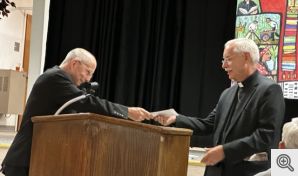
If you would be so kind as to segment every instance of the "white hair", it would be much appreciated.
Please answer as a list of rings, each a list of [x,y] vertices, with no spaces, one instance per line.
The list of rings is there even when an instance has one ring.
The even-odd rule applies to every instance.
[[[95,61],[96,64],[96,60],[94,56],[88,51],[82,48],[75,48],[68,52],[68,53],[65,58],[61,64],[62,65],[69,63],[69,61],[74,60],[72,59],[78,60],[82,62],[87,64]]]
[[[253,62],[256,63],[259,61],[259,57],[260,57],[259,53],[259,49],[257,45],[256,45],[254,41],[246,38],[236,38],[238,39],[233,39],[227,42],[226,41],[225,48],[233,45],[233,51],[237,53],[241,53],[248,52]]]
[[[285,148],[290,149],[298,149],[298,118],[293,118],[291,122],[288,122],[284,124],[283,128],[282,137],[282,141],[284,142],[285,146]]]

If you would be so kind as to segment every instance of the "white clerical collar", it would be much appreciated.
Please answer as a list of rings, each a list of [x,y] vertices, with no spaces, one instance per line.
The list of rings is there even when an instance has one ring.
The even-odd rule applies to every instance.
[[[241,88],[245,87],[244,86],[241,82],[237,82],[238,86]]]

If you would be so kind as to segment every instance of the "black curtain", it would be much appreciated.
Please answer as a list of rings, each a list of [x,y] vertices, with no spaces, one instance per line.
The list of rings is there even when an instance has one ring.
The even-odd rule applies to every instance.
[[[201,118],[205,117],[214,107],[221,92],[231,84],[221,66],[223,46],[227,40],[234,38],[234,29],[236,5],[236,0],[207,1],[191,0],[51,0],[50,5],[49,23],[45,64],[45,69],[59,64],[64,58],[68,51],[76,47],[81,47],[87,49],[97,57],[98,65],[92,81],[99,81],[100,87],[98,92],[99,96],[108,100],[130,106],[140,106],[150,111],[154,111],[169,108],[174,108],[180,113]],[[294,101],[293,107],[298,103]]]
[[[136,0],[88,0],[84,1],[62,0],[52,0],[50,6],[49,29],[48,33],[47,46],[45,69],[57,64],[61,62],[69,50],[75,47],[83,47],[90,51],[97,57],[98,63],[98,67],[94,75],[93,80],[98,81],[100,85],[99,96],[109,100],[131,106],[141,106],[149,110],[158,110],[170,107],[175,107],[179,108],[179,100],[183,54],[184,20],[185,22],[185,2],[182,0],[146,0],[142,1]]]

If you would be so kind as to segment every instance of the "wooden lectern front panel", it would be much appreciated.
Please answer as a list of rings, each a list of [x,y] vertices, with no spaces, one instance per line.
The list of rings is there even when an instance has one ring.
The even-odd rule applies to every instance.
[[[187,171],[189,142],[191,133],[181,135],[168,133],[158,129],[156,127],[152,128],[145,124],[135,126],[132,122],[126,122],[123,120],[115,119],[117,123],[113,123],[103,120],[106,117],[96,115],[100,117],[92,118],[76,118],[64,120],[35,122],[31,157],[30,176],[121,176],[186,176]]]

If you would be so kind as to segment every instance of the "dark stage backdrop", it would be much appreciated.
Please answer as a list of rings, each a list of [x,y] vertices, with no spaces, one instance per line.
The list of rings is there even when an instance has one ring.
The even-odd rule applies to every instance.
[[[45,65],[45,69],[59,64],[64,58],[68,51],[76,47],[81,47],[87,49],[97,57],[98,65],[92,81],[98,81],[100,86],[98,93],[100,97],[115,102],[130,106],[140,106],[152,111],[170,108],[175,108],[177,112],[190,116],[205,117],[214,107],[221,92],[231,84],[226,75],[221,66],[223,46],[227,40],[234,38],[236,0],[207,1],[191,0],[51,0],[50,5],[49,23]]]

